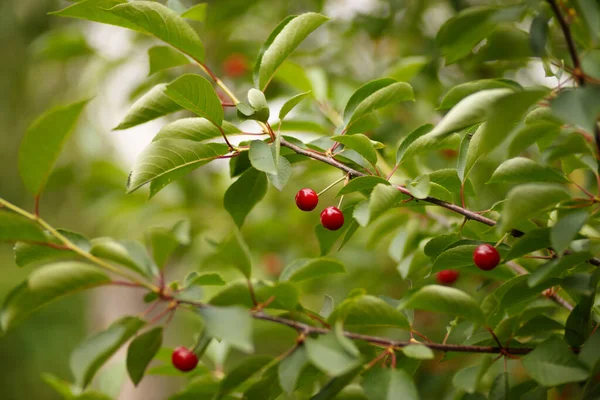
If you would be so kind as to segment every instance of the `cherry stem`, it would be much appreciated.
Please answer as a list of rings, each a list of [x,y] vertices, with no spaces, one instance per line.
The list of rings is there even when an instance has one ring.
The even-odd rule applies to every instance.
[[[326,192],[333,187],[342,181],[346,179],[346,176],[344,176],[332,183],[328,186],[322,190],[318,193],[317,192],[317,196],[321,196],[322,194]]]

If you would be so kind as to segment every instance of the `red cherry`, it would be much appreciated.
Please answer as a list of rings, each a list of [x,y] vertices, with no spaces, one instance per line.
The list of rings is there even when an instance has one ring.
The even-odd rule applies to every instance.
[[[321,212],[320,217],[321,222],[322,226],[329,230],[335,231],[339,229],[343,226],[344,222],[344,217],[342,212],[336,207],[331,206],[326,208]]]
[[[317,193],[313,190],[309,188],[304,188],[297,192],[295,199],[297,207],[301,210],[306,211],[311,211],[317,206],[318,202],[318,197]]]
[[[172,363],[174,367],[181,371],[185,372],[193,370],[197,366],[198,362],[198,358],[193,352],[186,348],[182,346],[180,346],[173,351],[172,356]]]
[[[246,56],[242,54],[237,53],[233,53],[226,57],[223,63],[223,68],[226,75],[234,78],[239,77],[245,75],[249,68],[248,62]]]
[[[500,262],[500,255],[496,248],[488,244],[480,244],[475,250],[473,254],[473,260],[476,266],[482,270],[486,270],[485,271],[494,269]]]
[[[436,278],[438,282],[438,283],[443,284],[449,285],[455,282],[458,278],[460,274],[460,272],[456,270],[453,270],[449,269],[447,270],[443,270],[437,273]]]

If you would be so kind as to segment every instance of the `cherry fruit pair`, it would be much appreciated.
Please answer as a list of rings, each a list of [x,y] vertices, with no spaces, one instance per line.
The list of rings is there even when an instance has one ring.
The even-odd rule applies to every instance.
[[[337,207],[331,206],[326,208],[321,212],[320,217],[321,225],[327,229],[334,231],[340,229],[344,223],[344,215]],[[315,209],[318,203],[318,194],[313,190],[309,188],[304,188],[297,193],[295,197],[296,204],[299,209],[303,211],[311,211]]]
[[[488,244],[478,245],[473,253],[473,260],[476,266],[481,270],[488,271],[493,269],[500,263],[500,255],[496,248]],[[454,283],[458,278],[460,274],[459,271],[449,269],[447,270],[443,270],[437,273],[436,279],[439,283],[448,285]]]

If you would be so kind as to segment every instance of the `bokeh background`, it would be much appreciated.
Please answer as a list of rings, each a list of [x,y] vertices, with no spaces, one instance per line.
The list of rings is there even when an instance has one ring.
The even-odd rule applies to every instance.
[[[19,179],[17,167],[18,146],[26,128],[45,108],[88,97],[92,100],[61,157],[42,200],[42,215],[53,225],[81,232],[90,237],[111,236],[122,239],[142,239],[149,227],[168,226],[184,217],[191,220],[195,240],[172,261],[167,274],[175,280],[189,271],[219,269],[210,241],[221,239],[233,226],[221,202],[230,180],[227,161],[214,163],[173,184],[149,202],[145,193],[124,194],[127,172],[138,154],[170,116],[126,131],[112,131],[133,100],[156,83],[167,82],[183,72],[200,72],[190,65],[148,76],[147,49],[156,44],[155,40],[116,27],[60,18],[47,14],[71,4],[63,0],[0,0],[0,196],[31,210],[33,203]],[[209,2],[206,23],[194,23],[207,47],[207,64],[241,96],[251,87],[251,69],[259,48],[273,27],[287,15],[316,10],[333,18],[294,54],[293,61],[327,77],[331,106],[341,111],[350,93],[362,83],[388,74],[412,83],[418,100],[393,111],[371,137],[382,142],[395,143],[416,127],[440,118],[435,110],[441,95],[451,86],[471,79],[506,76],[525,84],[537,83],[555,86],[556,78],[546,78],[540,64],[525,61],[528,49],[516,42],[509,52],[501,50],[506,43],[489,43],[474,59],[445,68],[433,40],[442,23],[468,4],[462,0],[214,0]],[[34,314],[29,320],[0,338],[0,400],[59,399],[41,377],[46,372],[66,381],[72,380],[68,365],[70,352],[87,334],[105,327],[119,315],[143,311],[140,294],[123,289],[101,289],[89,294],[68,297]],[[251,214],[242,232],[251,247],[258,277],[274,278],[291,259],[318,256],[320,251],[314,232],[318,215],[298,212],[293,203],[293,194],[302,187],[324,188],[340,174],[314,162],[295,167],[291,181],[282,193],[270,188],[266,199]],[[349,274],[306,285],[303,302],[318,311],[325,292],[339,302],[355,287],[397,298],[408,286],[400,278],[388,249],[393,238],[386,227],[407,224],[407,213],[395,213],[368,230],[362,230],[341,252],[334,254],[346,263]],[[101,389],[119,399],[162,400],[178,389],[182,381],[178,377],[150,376],[135,391],[125,378],[121,353],[94,383]],[[453,360],[443,364],[425,364],[417,380],[425,398],[443,398],[452,375],[446,372],[457,367]],[[10,245],[0,243],[0,299],[29,272],[15,266]],[[307,105],[293,117],[305,126],[294,133],[309,138],[330,127],[326,120],[313,117],[319,113],[314,105]],[[169,330],[166,345],[191,344],[196,323],[186,315],[177,315]],[[298,90],[283,82],[275,82],[266,94],[274,109]],[[455,166],[456,150],[444,149],[427,161],[430,169]],[[289,335],[282,333],[257,351],[275,355],[285,348]],[[447,318],[424,323],[432,340],[442,340]],[[426,230],[431,224],[426,214],[410,223]],[[172,8],[192,6],[195,0],[169,1]],[[473,289],[481,282],[475,277],[460,284]],[[414,177],[414,171],[409,163],[400,174]],[[266,327],[256,335],[273,334],[274,328]],[[211,358],[218,361],[220,349],[212,349]],[[234,354],[224,360],[226,366],[240,356]],[[320,201],[334,204],[332,194]],[[467,355],[456,362],[469,364]],[[483,64],[487,56],[495,63]]]

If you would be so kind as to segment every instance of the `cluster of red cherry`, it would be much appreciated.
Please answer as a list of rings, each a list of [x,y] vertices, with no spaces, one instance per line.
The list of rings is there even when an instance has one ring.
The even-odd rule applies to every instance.
[[[500,255],[497,249],[489,244],[482,244],[477,246],[473,253],[473,260],[476,266],[480,269],[486,271],[494,269],[500,263]],[[454,283],[458,278],[460,274],[458,270],[447,269],[449,270],[443,270],[437,273],[436,278],[439,283],[448,285]]]
[[[327,229],[334,231],[340,229],[344,223],[344,215],[336,206],[330,206],[323,210],[320,215],[320,221],[322,226]],[[296,204],[299,209],[303,211],[311,211],[317,207],[319,197],[317,193],[313,190],[309,188],[304,188],[297,192],[295,199]]]

